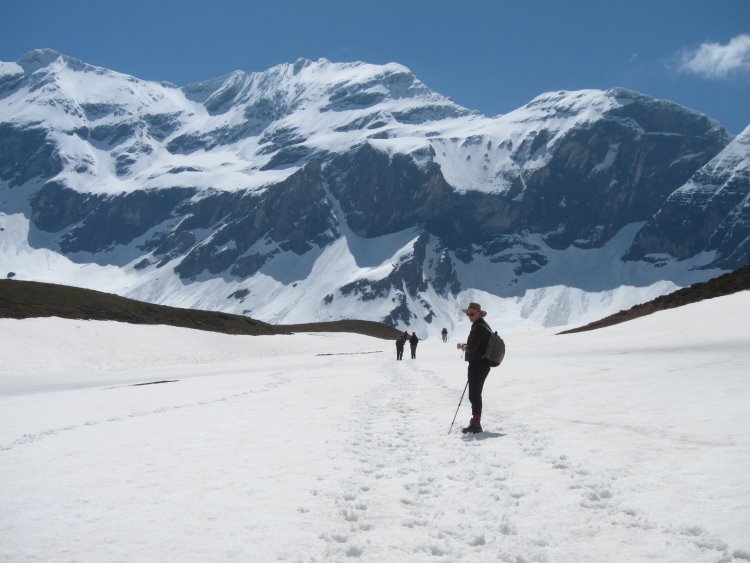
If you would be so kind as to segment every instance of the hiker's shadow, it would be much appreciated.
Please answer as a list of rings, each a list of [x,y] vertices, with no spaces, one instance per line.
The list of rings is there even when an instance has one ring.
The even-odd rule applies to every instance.
[[[464,441],[478,441],[485,440],[493,438],[500,438],[506,436],[506,434],[493,432],[482,432],[474,434],[468,435],[468,434],[463,437]]]

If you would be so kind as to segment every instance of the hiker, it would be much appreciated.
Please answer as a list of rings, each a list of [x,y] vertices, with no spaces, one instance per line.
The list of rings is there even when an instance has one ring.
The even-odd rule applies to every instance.
[[[411,352],[411,358],[414,359],[416,358],[416,350],[419,340],[414,331],[409,339]]]
[[[441,332],[442,338],[443,343],[446,343],[448,334],[447,328],[444,327]]]
[[[485,380],[490,370],[490,362],[482,357],[484,353],[491,332],[484,318],[487,314],[478,303],[471,302],[463,311],[472,323],[471,329],[466,343],[457,343],[457,348],[464,351],[464,358],[468,363],[467,375],[468,379],[469,399],[472,409],[472,417],[468,426],[462,429],[462,433],[477,433],[482,432],[481,422],[482,406],[482,392]]]
[[[396,360],[403,360],[403,355],[406,339],[402,333],[396,341]]]

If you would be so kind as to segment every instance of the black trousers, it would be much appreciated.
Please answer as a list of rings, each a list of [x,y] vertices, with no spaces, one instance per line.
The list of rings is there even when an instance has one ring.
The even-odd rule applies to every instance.
[[[485,381],[490,370],[490,365],[488,360],[482,359],[468,361],[468,380],[469,398],[472,408],[472,415],[481,415],[482,411],[482,392]]]

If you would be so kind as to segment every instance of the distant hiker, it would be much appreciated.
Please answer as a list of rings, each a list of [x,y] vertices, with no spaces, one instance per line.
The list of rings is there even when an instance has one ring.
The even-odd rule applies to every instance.
[[[466,343],[457,344],[457,348],[464,351],[464,359],[469,363],[467,375],[468,379],[469,398],[472,409],[472,417],[468,426],[462,429],[462,433],[475,433],[482,432],[481,422],[482,406],[482,392],[485,380],[490,370],[490,361],[482,358],[490,336],[491,331],[484,318],[487,314],[479,304],[471,302],[463,311],[473,324]]]
[[[403,355],[406,339],[402,333],[396,341],[396,350],[397,360],[403,360]]]
[[[447,328],[443,328],[441,332],[442,338],[443,343],[446,343],[448,334]]]
[[[411,358],[414,359],[416,358],[416,350],[419,340],[414,331],[409,339],[411,352]]]

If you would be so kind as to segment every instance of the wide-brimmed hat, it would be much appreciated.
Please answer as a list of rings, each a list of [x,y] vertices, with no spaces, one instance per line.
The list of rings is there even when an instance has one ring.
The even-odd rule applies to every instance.
[[[487,315],[486,311],[482,310],[481,306],[477,303],[471,302],[466,309],[463,310],[464,313],[468,313],[470,311],[474,311],[479,312],[479,313],[483,318]]]

